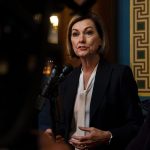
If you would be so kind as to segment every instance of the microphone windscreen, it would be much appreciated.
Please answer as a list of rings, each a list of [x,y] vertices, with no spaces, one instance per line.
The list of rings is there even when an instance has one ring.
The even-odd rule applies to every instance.
[[[65,65],[62,70],[62,73],[59,75],[58,80],[60,81],[73,70],[73,67],[70,65]]]

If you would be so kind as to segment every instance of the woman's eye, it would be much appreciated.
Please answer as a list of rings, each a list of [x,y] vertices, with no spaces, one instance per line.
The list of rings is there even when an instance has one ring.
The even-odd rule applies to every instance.
[[[76,37],[80,35],[79,34],[78,32],[73,32],[72,35],[72,37]]]
[[[86,31],[85,34],[88,35],[92,35],[93,33],[93,31]]]

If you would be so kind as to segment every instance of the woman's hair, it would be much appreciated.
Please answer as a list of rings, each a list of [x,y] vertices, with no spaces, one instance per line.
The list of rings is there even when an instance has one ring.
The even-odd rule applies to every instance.
[[[72,26],[76,23],[85,19],[89,19],[93,21],[95,25],[95,26],[100,38],[101,38],[102,42],[102,44],[100,48],[99,49],[99,54],[103,53],[103,52],[105,48],[106,39],[106,35],[103,23],[101,19],[95,14],[92,12],[87,12],[89,13],[84,14],[86,13],[82,14],[78,14],[74,15],[72,19],[70,21],[68,26],[67,35],[67,39],[66,44],[69,55],[73,58],[73,57],[77,57],[73,50],[71,40]]]

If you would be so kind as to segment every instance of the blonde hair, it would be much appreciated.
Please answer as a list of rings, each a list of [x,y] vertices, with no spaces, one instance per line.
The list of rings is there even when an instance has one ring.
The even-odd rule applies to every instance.
[[[72,47],[71,38],[72,26],[76,23],[85,19],[91,19],[95,25],[95,26],[100,38],[102,39],[102,44],[100,48],[99,49],[99,54],[102,54],[105,48],[106,39],[106,35],[103,23],[101,19],[97,15],[92,12],[89,12],[85,14],[77,14],[73,16],[69,23],[67,31],[67,38],[66,42],[67,50],[69,54],[69,55],[71,58],[76,57],[78,58],[74,52],[73,48]]]

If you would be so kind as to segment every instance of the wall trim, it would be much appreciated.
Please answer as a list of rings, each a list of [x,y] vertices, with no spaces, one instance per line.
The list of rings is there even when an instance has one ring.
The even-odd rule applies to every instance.
[[[130,65],[132,69],[135,79],[137,83],[138,87],[139,96],[150,96],[150,52],[150,4],[149,0],[130,0]]]

